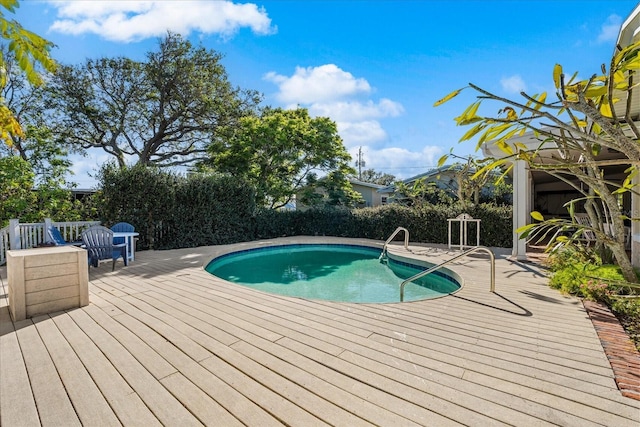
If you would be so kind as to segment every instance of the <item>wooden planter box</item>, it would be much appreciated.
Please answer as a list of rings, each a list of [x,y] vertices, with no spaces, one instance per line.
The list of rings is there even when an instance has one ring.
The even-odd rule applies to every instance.
[[[17,321],[43,314],[88,305],[89,301],[88,290],[88,263],[86,250],[72,246],[61,246],[7,251],[7,265],[9,309],[13,320]]]

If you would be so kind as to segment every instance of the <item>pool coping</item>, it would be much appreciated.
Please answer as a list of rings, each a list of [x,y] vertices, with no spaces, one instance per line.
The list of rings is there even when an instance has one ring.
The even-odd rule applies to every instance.
[[[374,242],[342,243],[338,242],[330,243],[326,242],[322,243],[278,243],[274,242],[273,244],[261,245],[238,250],[223,251],[212,258],[202,265],[202,269],[213,276],[221,280],[226,280],[208,271],[208,267],[215,261],[238,254],[243,254],[257,251],[268,250],[276,250],[289,247],[297,247],[314,245],[317,246],[328,246],[362,248],[377,250],[382,250],[378,242]],[[407,301],[369,302],[325,300],[328,301],[358,304],[394,304],[407,303],[442,298],[453,295],[461,291],[464,287],[464,278],[459,274],[449,268],[443,266],[431,273],[447,281],[455,283],[458,287],[454,291],[431,297]],[[390,250],[394,247],[390,246],[386,252],[388,260],[395,264],[423,271],[437,265],[433,263],[417,257],[404,254],[395,253]],[[280,294],[291,298],[314,299],[302,296]],[[270,292],[252,288],[260,292]],[[234,284],[240,283],[228,282]]]

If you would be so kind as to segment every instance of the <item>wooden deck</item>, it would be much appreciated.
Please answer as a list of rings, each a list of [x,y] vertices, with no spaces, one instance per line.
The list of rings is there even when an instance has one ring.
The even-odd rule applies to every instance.
[[[494,425],[639,426],[640,402],[621,395],[614,382],[613,373],[595,331],[580,302],[550,289],[535,265],[512,263],[502,257],[497,260],[496,294],[489,293],[488,259],[467,258],[450,266],[465,279],[464,287],[458,294],[435,300],[400,304],[353,304],[313,301],[270,295],[217,280],[201,267],[215,255],[234,248],[264,245],[265,241],[230,246],[139,252],[134,263],[111,272],[109,264],[90,271],[90,306],[12,323],[9,317],[6,298],[0,300],[0,416],[1,426],[158,425],[270,426],[361,425],[400,426]],[[410,249],[435,262],[452,257],[443,250],[415,246]],[[6,295],[6,268],[0,270]],[[309,238],[314,241],[344,241],[340,239]],[[276,241],[299,242],[300,238]]]

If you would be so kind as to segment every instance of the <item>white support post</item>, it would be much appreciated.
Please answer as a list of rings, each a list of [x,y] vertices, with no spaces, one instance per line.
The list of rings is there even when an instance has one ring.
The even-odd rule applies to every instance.
[[[634,267],[640,267],[640,222],[633,220],[631,222],[631,262]],[[631,217],[636,218],[640,217],[640,196],[636,195],[635,192],[631,192]],[[633,179],[634,190],[640,188],[640,178],[637,174]]]
[[[10,219],[9,224],[9,237],[10,247],[12,250],[17,249],[22,249],[21,240],[20,234],[19,219]]]
[[[43,239],[44,237],[44,242],[49,243],[51,243],[51,239],[48,232],[49,227],[52,226],[52,220],[49,218],[45,218],[44,221],[44,234]]]
[[[530,197],[531,186],[526,162],[518,159],[515,163],[513,171],[513,240],[512,257],[519,261],[527,261],[526,246],[526,240],[520,239],[518,234],[515,230],[529,223]]]

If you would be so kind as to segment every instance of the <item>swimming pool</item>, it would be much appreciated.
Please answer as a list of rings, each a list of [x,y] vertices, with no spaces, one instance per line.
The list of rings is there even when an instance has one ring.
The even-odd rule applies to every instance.
[[[204,269],[210,273],[224,280],[270,293],[304,298],[346,302],[373,303],[399,302],[399,286],[402,281],[429,267],[390,256],[385,264],[379,261],[380,249],[366,246],[338,244],[291,244],[250,249],[226,254],[213,259]],[[442,269],[405,286],[404,301],[413,301],[440,297],[456,292],[461,286],[453,273],[446,269]]]

